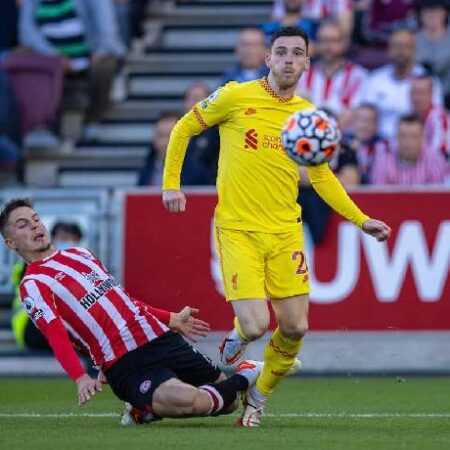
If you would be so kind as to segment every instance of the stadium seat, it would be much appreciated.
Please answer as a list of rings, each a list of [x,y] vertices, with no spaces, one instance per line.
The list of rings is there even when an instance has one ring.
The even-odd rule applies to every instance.
[[[2,64],[4,68],[8,73],[20,108],[22,120],[22,131],[25,133],[38,127],[44,127],[49,128],[54,124],[62,96],[63,78],[63,69],[62,64],[59,58],[51,56],[41,56],[23,53],[25,54],[11,54]]]

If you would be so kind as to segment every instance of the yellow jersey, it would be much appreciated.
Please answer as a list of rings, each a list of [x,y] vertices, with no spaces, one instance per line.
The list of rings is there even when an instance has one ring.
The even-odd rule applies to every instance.
[[[218,123],[220,136],[220,151],[217,182],[218,202],[215,212],[215,222],[218,227],[229,229],[277,233],[287,232],[297,227],[301,216],[300,206],[297,202],[299,177],[297,164],[287,157],[281,145],[281,128],[289,116],[299,110],[315,108],[313,104],[297,96],[286,98],[279,97],[271,88],[266,77],[258,80],[242,83],[231,82],[218,89],[179,120],[171,134],[166,157],[163,180],[163,190],[180,188],[181,170],[189,138]],[[308,170],[312,184],[316,189],[315,178],[319,186],[318,193],[321,187],[330,194],[339,184],[340,190],[337,194],[344,195],[344,211],[338,206],[337,210],[359,226],[366,218],[349,198],[326,164]]]

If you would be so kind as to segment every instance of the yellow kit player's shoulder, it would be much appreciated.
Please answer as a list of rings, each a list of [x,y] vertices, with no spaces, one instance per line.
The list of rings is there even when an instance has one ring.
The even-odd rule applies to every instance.
[[[298,103],[298,110],[315,109],[313,110],[317,109],[316,105],[315,105],[306,99],[297,95],[295,95],[294,98]]]

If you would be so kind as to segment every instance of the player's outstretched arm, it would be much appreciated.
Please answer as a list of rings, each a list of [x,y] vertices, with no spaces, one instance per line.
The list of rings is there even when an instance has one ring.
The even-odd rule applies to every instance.
[[[168,189],[163,191],[162,197],[162,201],[165,208],[167,210],[170,212],[184,212],[186,205],[186,198],[184,194],[181,190],[172,189]]]
[[[362,229],[365,233],[370,235],[376,238],[380,242],[387,240],[391,234],[391,228],[385,223],[379,220],[373,219],[369,219],[364,221],[362,225]]]

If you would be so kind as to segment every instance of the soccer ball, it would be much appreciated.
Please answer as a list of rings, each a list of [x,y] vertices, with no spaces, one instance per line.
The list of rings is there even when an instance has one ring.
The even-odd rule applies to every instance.
[[[334,118],[325,112],[326,111],[309,109],[296,112],[288,118],[282,129],[282,143],[287,155],[299,165],[312,166],[318,165],[331,160],[338,148],[341,137],[341,133]]]

